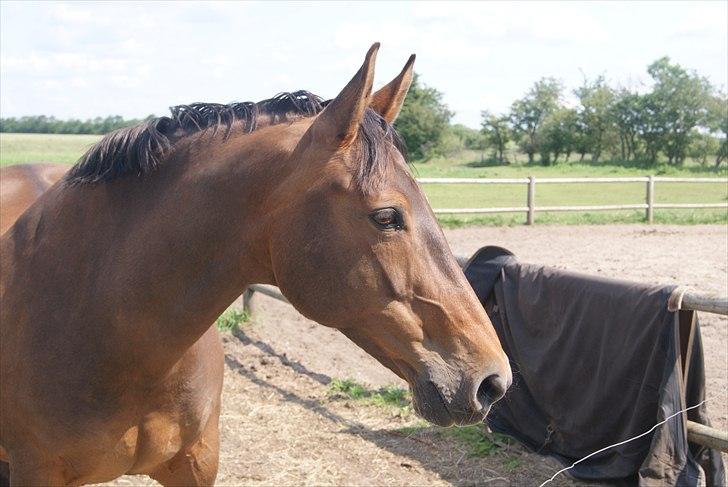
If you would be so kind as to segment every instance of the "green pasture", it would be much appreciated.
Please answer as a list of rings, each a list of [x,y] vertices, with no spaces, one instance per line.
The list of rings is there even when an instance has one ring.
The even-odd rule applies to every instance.
[[[0,133],[0,166],[37,162],[51,162],[72,164],[90,147],[102,138],[98,135],[35,134]]]
[[[548,167],[527,164],[523,161],[510,165],[496,165],[486,160],[477,151],[464,151],[455,157],[437,159],[412,165],[413,173],[419,177],[512,178],[534,176],[538,178],[559,177],[614,177],[650,175],[684,177],[724,177],[728,175],[727,167],[702,166],[689,160],[683,167],[666,166],[648,167],[635,162],[563,163]],[[93,135],[21,134],[0,133],[0,165],[40,162],[74,163],[100,136]],[[645,203],[645,183],[593,184],[536,184],[536,206],[601,205]],[[526,185],[479,185],[475,184],[453,185],[428,185],[423,186],[433,208],[503,207],[526,206]],[[677,183],[657,182],[655,188],[655,203],[711,203],[728,201],[728,185],[718,181],[714,183]],[[644,221],[644,211],[627,210],[612,212],[570,213],[552,213],[536,212],[536,223],[575,224],[618,223],[635,223]],[[654,211],[656,223],[728,223],[728,211],[720,209],[697,209],[659,210]],[[525,214],[469,215],[465,216],[443,215],[439,218],[446,227],[476,224],[497,225],[512,225],[525,223]]]

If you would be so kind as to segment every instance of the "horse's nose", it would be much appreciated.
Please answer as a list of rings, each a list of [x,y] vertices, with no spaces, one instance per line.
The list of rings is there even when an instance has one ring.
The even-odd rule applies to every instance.
[[[498,374],[492,374],[487,377],[479,384],[475,395],[477,402],[483,411],[487,411],[490,406],[504,396],[507,389],[510,384]]]

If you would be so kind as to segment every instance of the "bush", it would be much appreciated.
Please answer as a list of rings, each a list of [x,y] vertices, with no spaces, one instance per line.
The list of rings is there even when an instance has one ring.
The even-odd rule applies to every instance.
[[[225,311],[215,322],[217,329],[221,331],[233,331],[238,329],[241,325],[250,321],[250,317],[248,313],[239,309],[232,308]]]

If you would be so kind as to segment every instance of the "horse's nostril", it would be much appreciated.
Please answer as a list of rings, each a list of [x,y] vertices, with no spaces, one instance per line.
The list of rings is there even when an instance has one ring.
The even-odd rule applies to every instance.
[[[498,375],[494,374],[485,378],[478,387],[477,396],[478,401],[483,409],[487,408],[505,395],[506,389],[505,381]]]

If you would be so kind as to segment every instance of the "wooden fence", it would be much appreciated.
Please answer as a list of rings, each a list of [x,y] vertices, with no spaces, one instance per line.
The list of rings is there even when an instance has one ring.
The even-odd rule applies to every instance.
[[[478,214],[501,213],[527,213],[527,225],[533,225],[537,211],[548,212],[583,211],[645,210],[646,221],[653,224],[655,209],[728,208],[728,203],[655,203],[655,183],[721,183],[728,184],[728,178],[657,177],[652,175],[641,177],[606,177],[584,178],[537,178],[532,176],[527,178],[417,178],[419,184],[522,184],[527,185],[526,199],[526,206],[512,207],[464,208],[442,208],[434,209],[435,214]],[[637,183],[645,183],[645,203],[613,205],[569,206],[536,206],[536,184]]]

